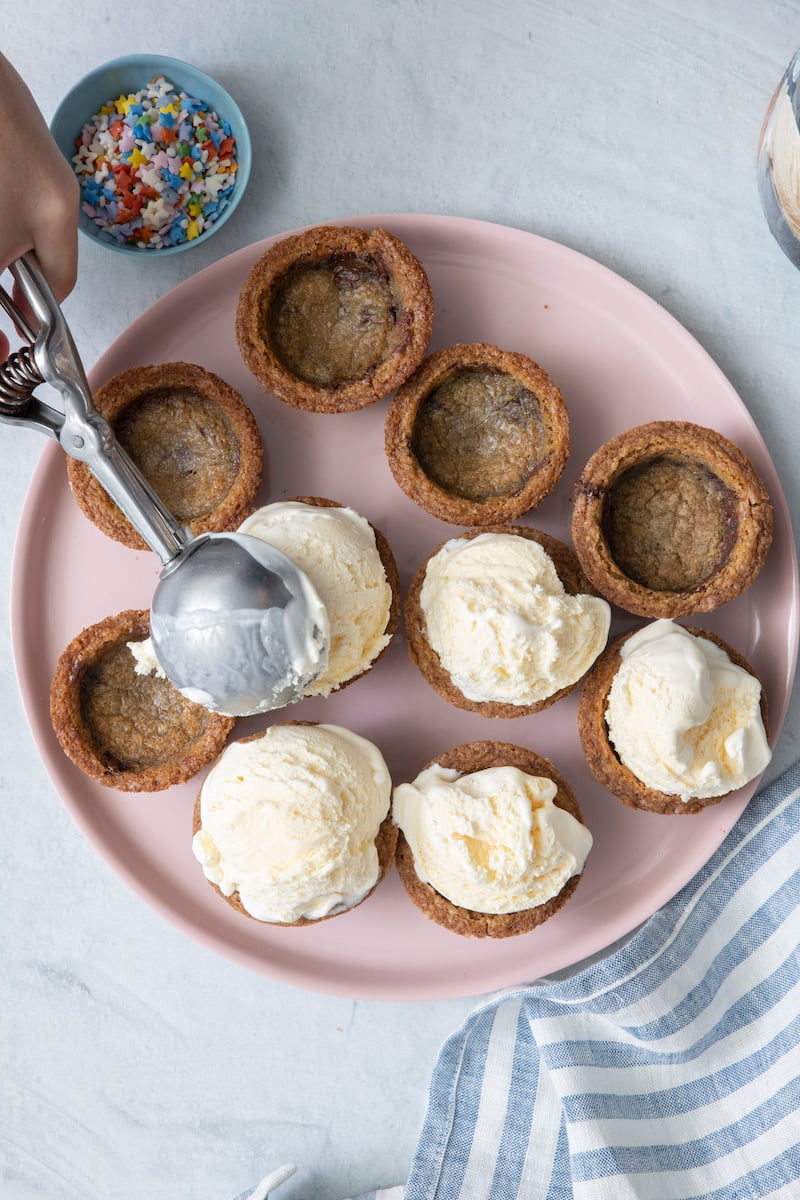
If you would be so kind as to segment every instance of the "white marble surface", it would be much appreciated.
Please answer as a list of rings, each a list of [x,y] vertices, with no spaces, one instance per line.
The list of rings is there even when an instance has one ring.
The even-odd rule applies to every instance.
[[[76,75],[126,50],[158,50],[193,61],[231,87],[248,113],[256,152],[251,186],[237,214],[208,246],[159,262],[118,260],[82,240],[79,284],[64,308],[88,365],[158,296],[216,257],[269,234],[307,223],[368,212],[413,211],[463,215],[505,223],[551,237],[600,260],[652,295],[685,324],[719,364],[751,409],[775,461],[796,522],[800,515],[800,424],[797,420],[800,276],[771,239],[760,212],[753,167],[762,115],[798,37],[796,3],[701,0],[609,0],[600,6],[579,0],[316,0],[245,0],[226,6],[197,0],[187,10],[31,0],[3,13],[3,50],[25,76],[47,118]],[[0,1189],[5,1200],[106,1198],[121,1200],[228,1200],[284,1160],[298,1162],[301,1171],[279,1194],[290,1200],[328,1200],[405,1178],[424,1107],[427,1082],[439,1045],[475,1002],[470,998],[425,1003],[355,1002],[297,990],[231,965],[183,937],[134,897],[83,841],[46,778],[19,704],[10,660],[5,597],[0,642],[3,686],[0,889]],[[15,526],[41,443],[33,433],[2,428],[0,576],[6,594]],[[794,700],[769,776],[796,756],[798,705]]]

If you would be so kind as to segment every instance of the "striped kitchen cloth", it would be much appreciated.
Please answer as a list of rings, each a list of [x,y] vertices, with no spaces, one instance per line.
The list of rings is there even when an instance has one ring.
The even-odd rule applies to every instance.
[[[568,979],[542,981],[501,994],[478,1007],[443,1047],[432,1078],[427,1110],[406,1188],[369,1194],[368,1200],[562,1200],[799,1200],[800,1188],[800,763],[754,798],[720,848],[690,883],[618,950]]]

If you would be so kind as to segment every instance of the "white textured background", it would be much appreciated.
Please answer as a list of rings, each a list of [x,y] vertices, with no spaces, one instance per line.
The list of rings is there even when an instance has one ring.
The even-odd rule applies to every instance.
[[[800,40],[800,5],[739,0],[606,0],[605,4],[504,0],[240,0],[227,5],[198,0],[185,9],[31,0],[4,10],[2,48],[27,80],[47,118],[77,75],[125,51],[158,51],[192,61],[231,88],[248,116],[254,143],[254,172],[239,211],[208,246],[158,262],[128,262],[81,241],[80,281],[65,309],[87,366],[158,296],[219,256],[279,230],[360,213],[403,211],[464,215],[513,225],[559,241],[598,259],[652,295],[684,323],[721,366],[754,415],[773,456],[796,523],[800,515],[798,389],[800,277],[772,240],[761,216],[753,169],[760,124],[770,95]],[[328,1200],[405,1178],[424,1107],[427,1082],[438,1047],[474,1003],[469,999],[416,1004],[352,1002],[299,991],[246,972],[185,939],[138,901],[109,871],[79,834],[46,779],[19,705],[10,658],[4,596],[0,650],[3,688],[0,779],[0,1188],[3,1199],[228,1200],[281,1161],[298,1162],[301,1171],[279,1194],[287,1200]],[[0,576],[6,593],[15,525],[42,441],[24,430],[1,427]],[[796,757],[799,706],[794,701],[769,776]],[[1,176],[26,164],[0,163]]]

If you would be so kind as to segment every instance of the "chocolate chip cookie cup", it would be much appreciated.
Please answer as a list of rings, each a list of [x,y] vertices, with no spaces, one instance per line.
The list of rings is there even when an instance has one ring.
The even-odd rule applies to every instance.
[[[689,422],[657,421],[628,430],[601,446],[586,464],[576,484],[571,525],[572,540],[583,570],[603,597],[627,611],[646,617],[672,617],[709,612],[739,595],[755,580],[763,565],[772,540],[773,513],[767,492],[750,459],[733,443],[716,431]]]
[[[561,478],[570,450],[568,413],[559,389],[539,365],[526,356],[484,343],[457,344],[432,354],[392,399],[385,426],[385,448],[392,474],[403,491],[423,509],[442,520],[467,526],[505,523],[538,506]]]
[[[431,336],[434,306],[430,285],[423,266],[404,243],[379,227],[371,232],[351,227],[321,226],[283,239],[272,246],[253,266],[239,296],[236,315],[236,339],[245,364],[265,388],[281,400],[297,408],[320,413],[340,413],[361,409],[378,401],[403,383],[422,361]]]
[[[391,780],[382,755],[372,742],[340,726],[303,722],[285,722],[231,742],[206,776],[194,805],[191,848],[211,886],[239,914],[267,924],[301,928],[348,913],[369,898],[391,869],[398,833],[391,817]]]
[[[417,571],[408,590],[403,612],[410,657],[432,688],[451,705],[491,718],[508,719],[530,715],[550,707],[574,688],[606,645],[611,607],[593,592],[569,546],[541,531],[522,526],[494,526],[471,530],[437,547]]]
[[[262,478],[262,442],[255,418],[238,393],[219,376],[195,364],[172,362],[134,367],[115,375],[94,394],[95,407],[110,423],[119,441],[172,514],[194,534],[235,530],[250,509]],[[134,549],[147,549],[146,544],[82,461],[66,459],[70,486],[82,511],[105,535]]]
[[[614,640],[596,662],[583,684],[578,707],[579,734],[586,760],[596,780],[628,807],[668,815],[697,814],[762,773],[770,758],[767,740],[767,701],[757,675],[746,658],[709,630],[679,625],[663,618]]]
[[[412,783],[395,787],[393,805],[399,831],[394,861],[407,896],[427,918],[461,936],[503,938],[531,932],[560,910],[577,889],[592,841],[571,786],[547,758],[510,743],[483,741],[456,746],[426,765]]]
[[[127,610],[84,629],[63,651],[53,678],[50,697],[51,722],[62,749],[81,771],[105,786],[128,792],[155,792],[191,778],[219,754],[236,720],[210,711],[184,698],[166,678],[145,662],[144,669],[134,650],[145,649],[149,638],[149,611]]]

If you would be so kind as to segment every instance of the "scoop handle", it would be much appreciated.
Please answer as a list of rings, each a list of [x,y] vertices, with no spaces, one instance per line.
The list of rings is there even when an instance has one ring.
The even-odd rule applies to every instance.
[[[65,442],[66,422],[60,440],[67,453],[85,463],[101,485],[164,565],[170,564],[183,550],[192,537],[164,505],[119,443],[107,421],[95,410],[84,419],[72,422]]]
[[[61,392],[64,408],[63,421],[53,430],[66,453],[85,463],[111,498],[164,564],[171,562],[186,546],[191,536],[165,506],[119,443],[110,425],[94,406],[86,375],[66,321],[34,253],[29,252],[11,264],[10,269],[32,309],[36,322],[32,347],[34,360],[42,379]]]

